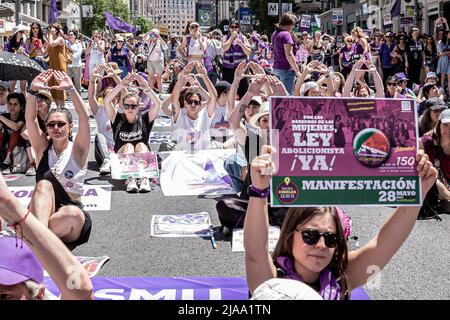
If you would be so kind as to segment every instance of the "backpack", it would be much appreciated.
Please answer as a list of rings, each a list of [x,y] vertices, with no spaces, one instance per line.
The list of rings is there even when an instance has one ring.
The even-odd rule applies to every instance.
[[[30,166],[30,163],[25,147],[20,146],[16,146],[13,150],[12,154],[11,155],[12,160],[11,167],[11,173],[25,173]]]

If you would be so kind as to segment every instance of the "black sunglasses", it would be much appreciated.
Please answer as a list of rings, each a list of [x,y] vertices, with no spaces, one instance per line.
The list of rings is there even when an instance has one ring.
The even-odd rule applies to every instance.
[[[388,86],[397,86],[398,84],[399,83],[395,83],[391,82],[392,83],[387,83]]]
[[[123,108],[126,110],[130,109],[134,110],[137,109],[138,105],[134,104],[123,104]]]
[[[64,127],[67,123],[68,122],[59,121],[57,122],[50,122],[45,125],[49,128],[55,128],[56,125],[59,129],[60,128]]]
[[[192,25],[191,24],[190,29],[194,29],[199,28],[199,25]]]
[[[340,237],[335,234],[330,232],[320,233],[318,230],[314,229],[306,229],[302,230],[298,230],[301,234],[303,241],[308,245],[313,245],[317,244],[322,236],[323,236],[325,241],[325,245],[329,248],[335,248],[337,245],[339,238]]]
[[[192,105],[193,104],[197,106],[200,105],[200,101],[199,100],[195,100],[189,99],[190,100],[186,100],[186,101],[188,105]]]

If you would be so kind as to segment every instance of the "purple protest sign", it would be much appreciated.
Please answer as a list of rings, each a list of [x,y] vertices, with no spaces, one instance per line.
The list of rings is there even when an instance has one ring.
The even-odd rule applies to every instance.
[[[135,33],[137,30],[136,26],[130,25],[129,24],[114,16],[110,13],[105,11],[104,15],[107,22],[109,26],[113,29],[122,32]]]
[[[403,99],[318,98],[308,97],[271,97],[271,114],[272,142],[278,147],[277,172],[272,179],[273,206],[363,205],[420,205],[420,181],[416,168],[415,154],[418,147],[418,136],[416,108],[414,100]]]
[[[230,277],[226,278],[212,277],[184,277],[162,278],[126,277],[94,277],[92,279],[94,290],[94,299],[99,300],[248,300],[248,289],[245,278],[236,278]],[[352,291],[351,300],[370,300],[370,298],[361,287]],[[46,288],[56,297],[60,296],[57,288],[50,278],[46,278],[45,282]]]

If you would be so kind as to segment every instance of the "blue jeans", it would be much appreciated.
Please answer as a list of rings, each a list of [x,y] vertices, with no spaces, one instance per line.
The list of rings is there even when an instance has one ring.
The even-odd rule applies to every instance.
[[[295,83],[295,74],[294,70],[290,69],[291,70],[275,69],[274,67],[273,72],[276,76],[283,84],[290,95],[292,96]]]
[[[245,182],[241,180],[241,176],[242,168],[247,165],[245,157],[240,154],[236,153],[229,156],[224,162],[224,168],[230,177],[231,179],[231,183],[233,188],[237,193],[242,191],[243,186]]]

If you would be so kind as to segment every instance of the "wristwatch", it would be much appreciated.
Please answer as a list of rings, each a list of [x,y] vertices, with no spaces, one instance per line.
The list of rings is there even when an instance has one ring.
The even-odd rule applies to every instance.
[[[248,188],[248,193],[249,197],[266,198],[268,198],[270,191],[270,189],[268,188],[261,190],[257,188],[252,185],[251,184]]]
[[[28,92],[33,95],[36,95],[40,92],[38,91],[34,91],[30,89],[29,88]]]

